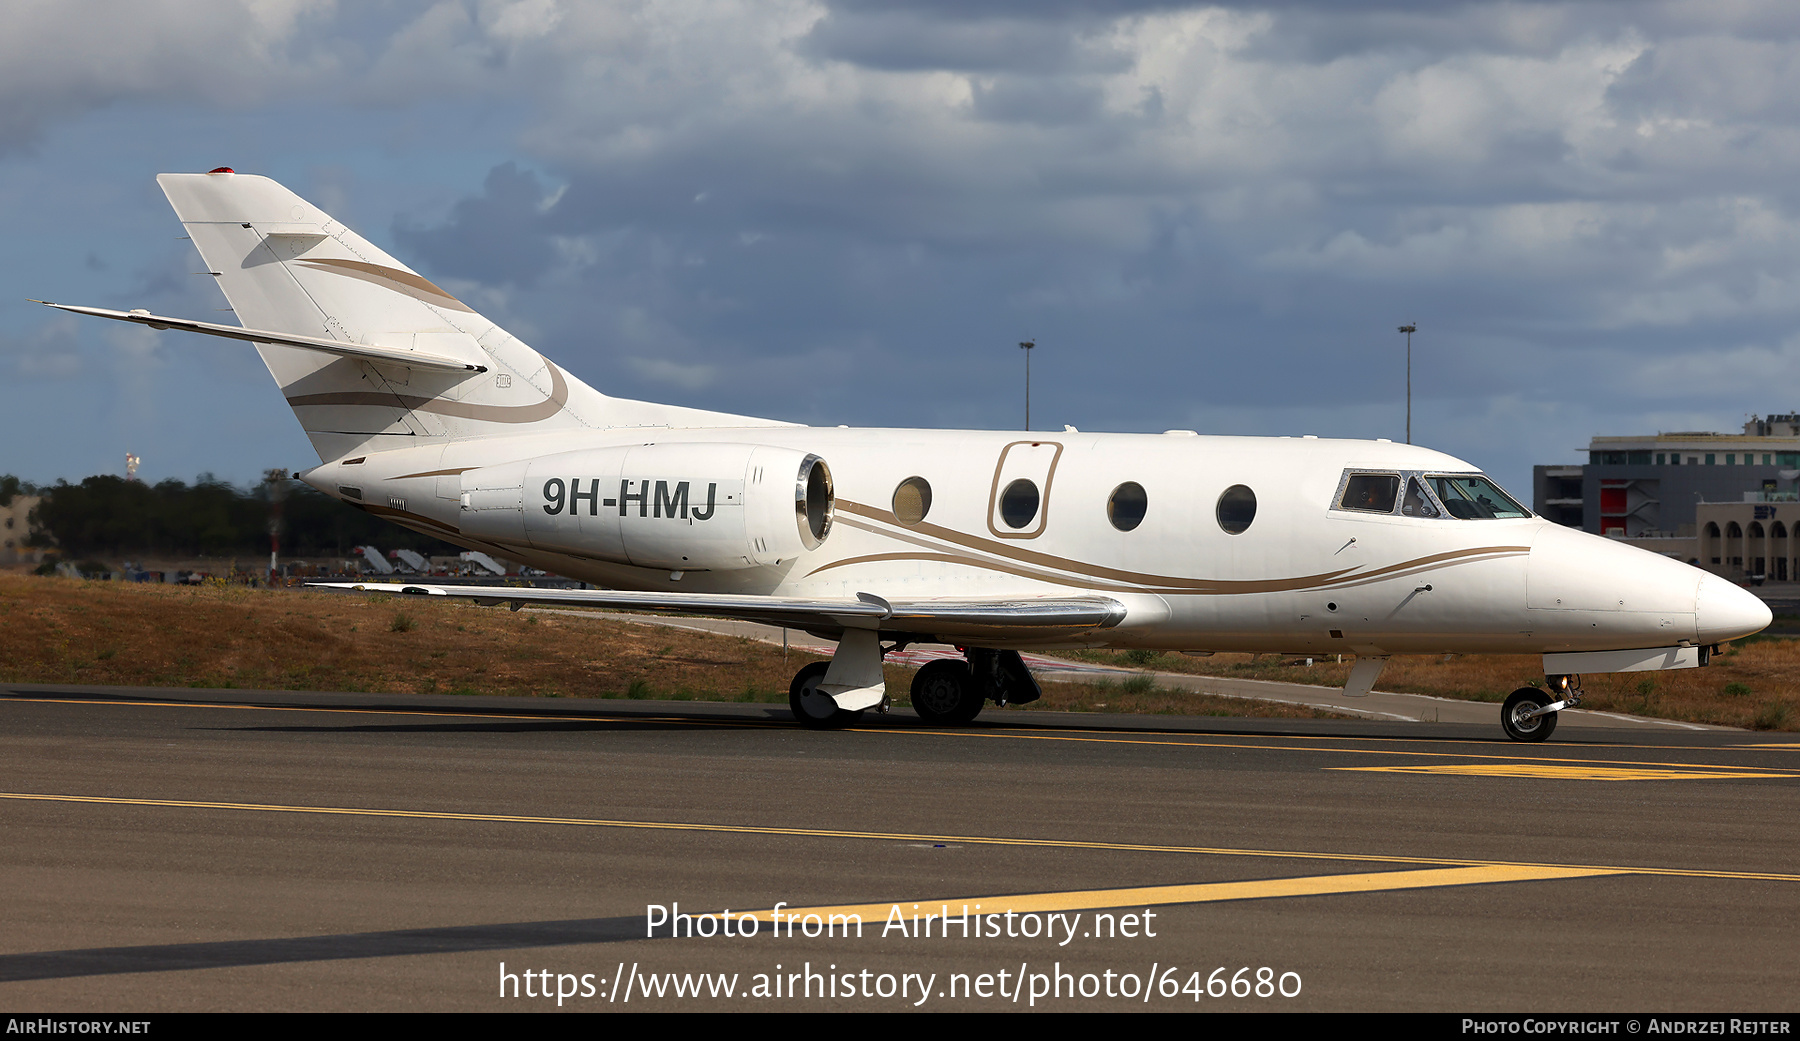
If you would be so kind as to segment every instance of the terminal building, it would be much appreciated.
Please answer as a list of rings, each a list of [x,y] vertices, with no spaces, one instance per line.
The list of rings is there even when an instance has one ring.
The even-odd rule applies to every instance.
[[[1752,417],[1740,433],[1673,432],[1631,437],[1593,437],[1587,464],[1534,466],[1534,511],[1547,519],[1684,560],[1736,581],[1800,580],[1800,548],[1794,528],[1800,520],[1800,413]]]

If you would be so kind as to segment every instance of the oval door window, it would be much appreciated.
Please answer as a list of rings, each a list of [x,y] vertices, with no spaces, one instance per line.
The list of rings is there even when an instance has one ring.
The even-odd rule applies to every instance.
[[[1040,499],[1038,487],[1032,480],[1020,478],[1009,483],[1002,493],[1000,501],[1000,511],[1003,522],[1015,530],[1027,527],[1037,515]]]

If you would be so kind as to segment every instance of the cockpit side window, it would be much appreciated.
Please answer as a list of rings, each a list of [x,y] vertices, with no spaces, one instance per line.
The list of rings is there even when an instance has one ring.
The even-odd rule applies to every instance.
[[[1413,517],[1434,518],[1441,516],[1440,511],[1426,491],[1418,477],[1409,477],[1407,484],[1407,492],[1402,505],[1402,515]]]
[[[1530,517],[1530,513],[1484,476],[1473,474],[1428,475],[1425,479],[1451,516],[1458,519],[1512,519]]]
[[[1347,477],[1339,505],[1341,509],[1363,512],[1392,513],[1397,498],[1400,479],[1396,474],[1352,473]]]

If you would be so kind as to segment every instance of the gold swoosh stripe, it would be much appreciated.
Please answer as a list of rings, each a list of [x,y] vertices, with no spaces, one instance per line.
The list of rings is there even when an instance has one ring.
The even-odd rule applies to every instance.
[[[815,574],[835,567],[859,563],[904,560],[931,561],[958,564],[1026,579],[1078,586],[1084,589],[1120,592],[1170,592],[1186,594],[1196,592],[1190,589],[1170,589],[1140,585],[1131,585],[1087,578],[977,557],[969,554],[927,552],[923,553],[890,553],[848,558],[823,565],[810,573]],[[849,519],[840,519],[840,523],[877,534],[899,537],[892,533]],[[909,539],[903,539],[930,548],[929,544]]]
[[[322,270],[355,278],[398,292],[431,305],[473,314],[473,310],[449,293],[423,277],[409,271],[362,261],[343,259],[299,259],[295,263],[317,270]]]
[[[971,535],[925,522],[910,526],[910,530],[947,542],[1025,563],[1133,585],[1154,584],[1189,592],[1258,592],[1305,588],[1351,572],[1351,568],[1291,579],[1251,581],[1194,579],[1134,572],[1090,564]],[[839,510],[885,523],[894,523],[890,512],[839,498],[836,505]],[[890,536],[916,541],[899,532],[883,531]]]
[[[389,479],[394,480],[428,477],[458,475],[477,467],[459,467],[398,475]]]
[[[1469,563],[1487,559],[1529,554],[1529,547],[1489,547],[1435,555],[1404,562],[1366,573],[1348,576],[1321,584],[1320,588],[1344,588],[1370,584],[1377,581],[1433,571],[1443,564]]]
[[[928,561],[957,564],[1013,576],[1077,586],[1082,589],[1118,592],[1143,592],[1178,595],[1196,595],[1195,589],[1137,585],[1127,585],[1100,580],[1084,581],[1076,577],[1003,564],[971,556],[935,553],[901,553],[874,554],[847,558],[825,564],[808,574],[815,574],[838,567],[867,563],[902,561]],[[1408,573],[1428,572],[1443,567],[1486,558],[1474,555],[1461,559],[1421,565],[1397,573],[1366,576],[1356,581],[1324,583],[1309,588],[1317,589],[1344,588],[1402,576]],[[1262,590],[1237,589],[1223,592],[1202,590],[1198,592],[1214,595],[1234,595]],[[1486,554],[1493,557],[1506,554]]]
[[[1404,561],[1371,571],[1359,571],[1355,567],[1306,576],[1266,580],[1199,579],[1125,571],[1001,543],[923,522],[903,531],[884,526],[894,524],[889,512],[840,498],[836,507],[845,513],[882,522],[882,527],[845,520],[850,526],[940,552],[944,547],[912,535],[912,531],[1029,566],[1053,569],[1066,574],[1021,571],[971,557],[958,558],[958,562],[1027,577],[1067,582],[1071,574],[1087,578],[1094,587],[1122,591],[1230,594],[1303,590],[1362,584],[1452,562],[1470,562],[1481,558],[1529,553],[1529,546],[1497,546],[1449,551]]]
[[[1404,561],[1366,572],[1362,572],[1332,579],[1321,583],[1321,587],[1356,585],[1384,578],[1399,577],[1412,572],[1434,569],[1437,564],[1471,562],[1485,558],[1528,554],[1531,547],[1519,546],[1490,546],[1444,552]]]
[[[460,529],[433,519],[404,510],[370,503],[353,502],[345,500],[348,504],[375,515],[385,517],[410,526],[423,525],[454,534],[460,534]]]
[[[566,405],[569,391],[567,381],[558,367],[545,358],[544,363],[551,376],[552,386],[549,396],[540,403],[516,406],[483,405],[433,397],[360,391],[330,392],[291,397],[287,399],[290,406],[371,405],[391,408],[400,407],[412,411],[450,417],[511,424],[534,423],[553,417]]]
[[[1032,567],[1027,564],[1007,564],[970,555],[938,552],[874,554],[843,559],[822,565],[810,574],[853,564],[907,560],[932,561],[955,563],[1025,578],[1068,584],[1078,582],[1082,587],[1110,591],[1224,595],[1348,587],[1435,569],[1441,566],[1529,552],[1529,547],[1496,546],[1444,552],[1401,562],[1370,571],[1350,574],[1353,569],[1313,576],[1268,580],[1206,580],[1128,573],[1031,551],[1014,551],[1012,547],[995,544],[982,549],[1004,558],[1028,557],[1059,562],[1062,573]],[[942,550],[939,546],[905,534],[844,518],[841,523],[857,529],[909,542],[928,550]],[[1137,580],[1127,584],[1099,576],[1130,574]]]

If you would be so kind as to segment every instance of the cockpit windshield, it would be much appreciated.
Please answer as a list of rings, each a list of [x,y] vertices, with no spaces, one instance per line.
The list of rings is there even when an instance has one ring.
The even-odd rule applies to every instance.
[[[1434,518],[1441,516],[1440,512],[1427,492],[1423,483],[1418,476],[1408,478],[1408,489],[1402,508],[1403,514],[1407,516]]]
[[[1429,475],[1425,479],[1451,517],[1462,519],[1509,519],[1530,517],[1530,513],[1512,499],[1496,485],[1481,475]]]
[[[1416,471],[1385,472],[1351,469],[1344,472],[1333,509],[1361,513],[1385,514],[1432,520],[1509,519],[1528,518],[1532,514],[1482,474],[1433,474]]]

